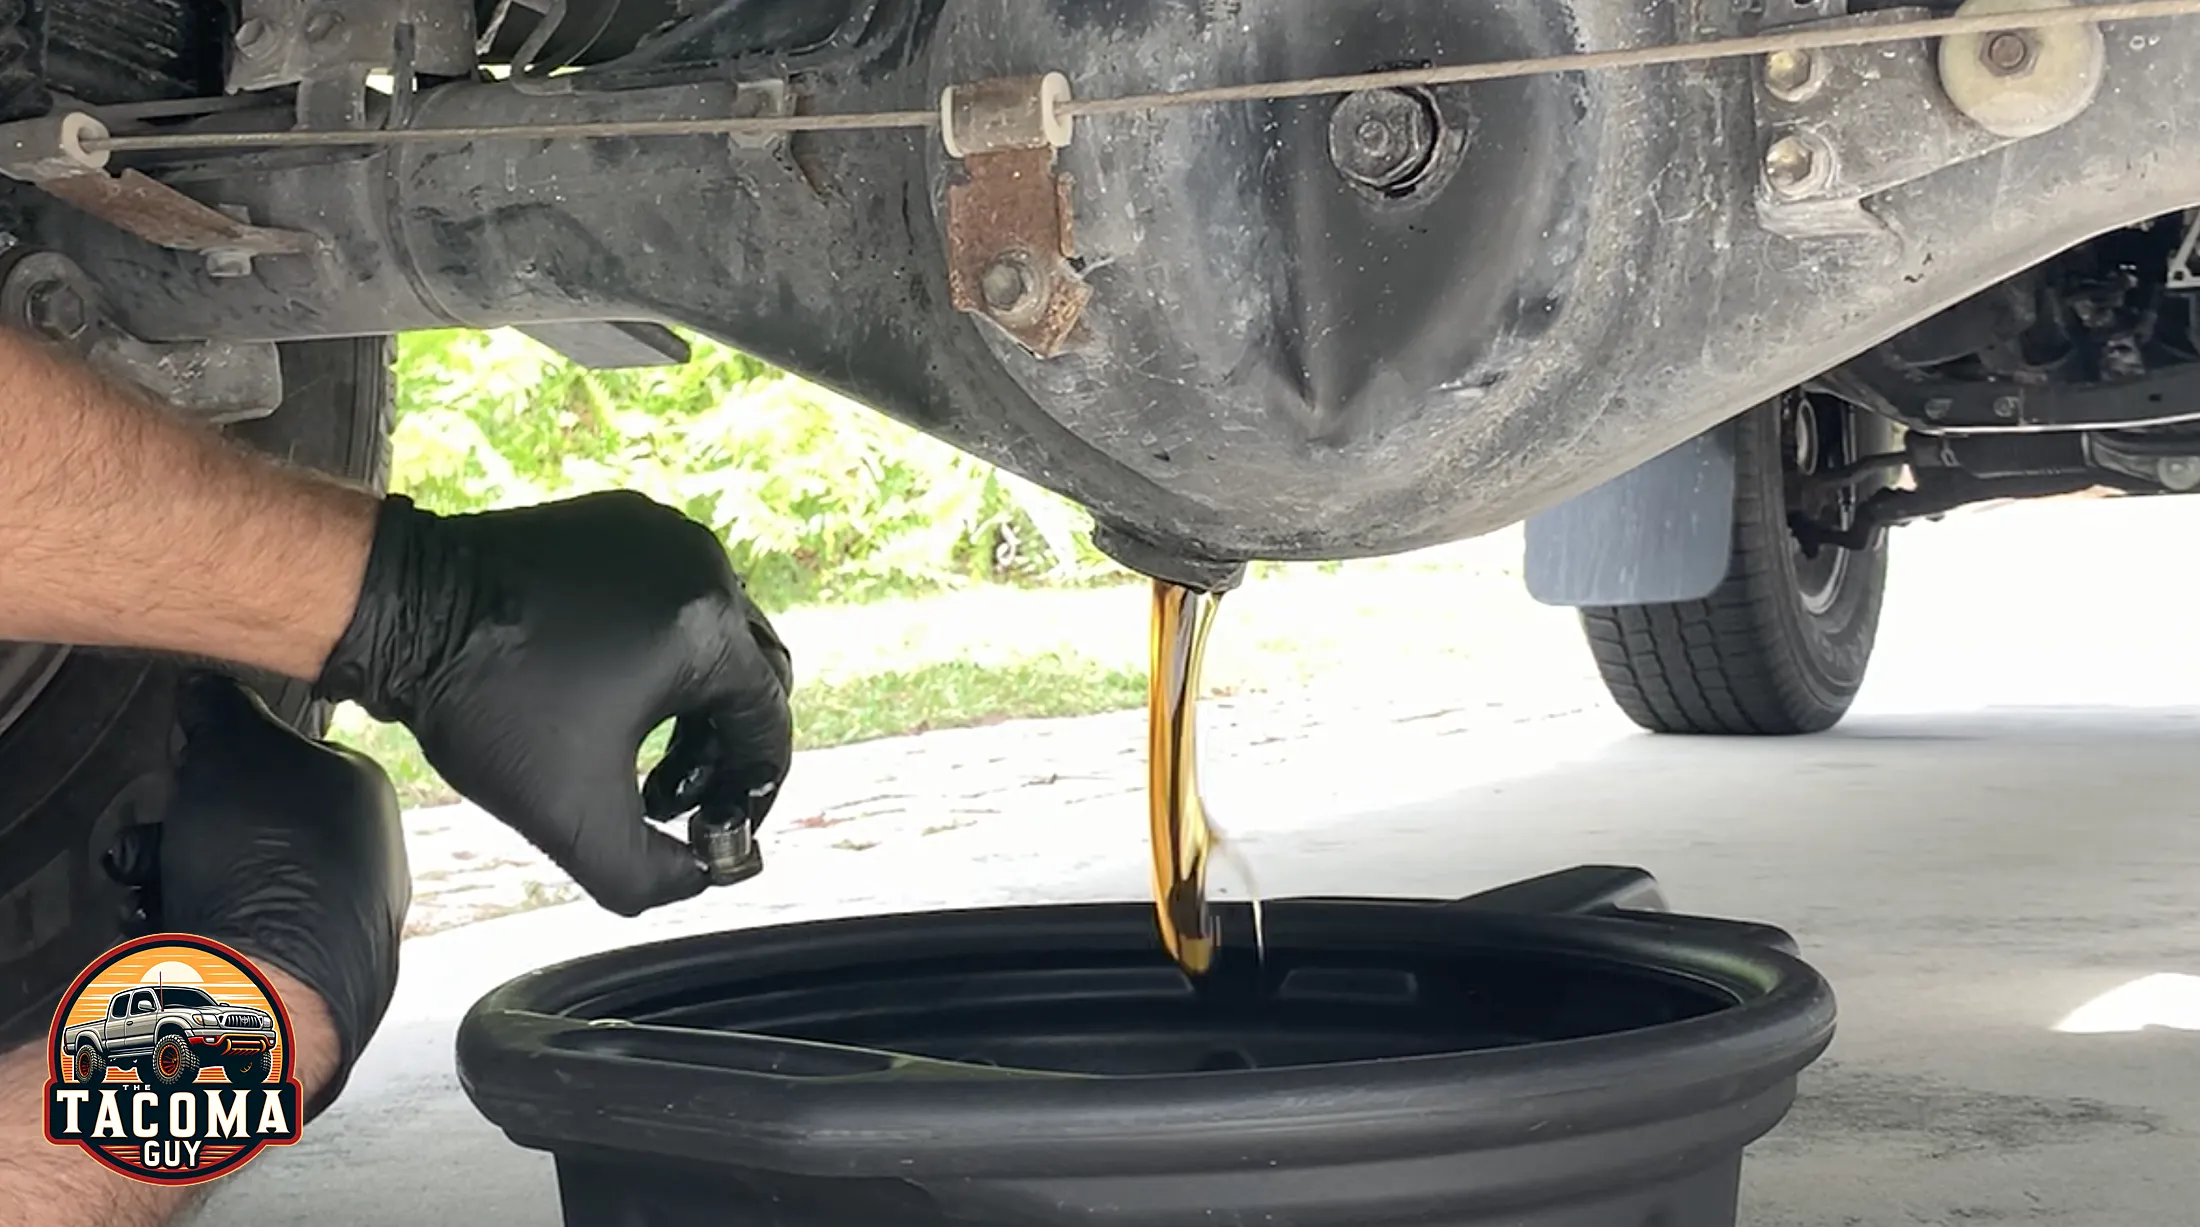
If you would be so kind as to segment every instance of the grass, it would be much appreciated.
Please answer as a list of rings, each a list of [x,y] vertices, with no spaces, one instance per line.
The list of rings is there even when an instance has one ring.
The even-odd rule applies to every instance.
[[[799,690],[795,703],[798,748],[818,748],[872,739],[1017,719],[1071,716],[1135,707],[1145,702],[1146,680],[1142,673],[1054,652],[1034,658],[997,664],[962,661],[933,662],[910,669],[894,669]]]
[[[814,749],[879,738],[1029,718],[1074,716],[1141,707],[1145,699],[1147,590],[1142,583],[1107,587],[1043,590],[991,587],[877,603],[791,609],[773,618],[795,655],[797,748]],[[1205,692],[1241,694],[1321,683],[1444,688],[1458,665],[1479,664],[1481,679],[1527,636],[1578,634],[1565,612],[1532,606],[1519,586],[1517,535],[1503,535],[1392,559],[1347,564],[1262,568],[1243,588],[1225,598],[1209,653]],[[334,735],[384,762],[410,806],[454,800],[403,728],[378,725],[349,707],[338,711]],[[668,730],[660,730],[644,745],[643,762],[655,761]]]
[[[794,703],[798,749],[822,748],[879,738],[1020,719],[1083,715],[1140,706],[1146,697],[1144,673],[1099,664],[1064,653],[1048,653],[1031,658],[994,664],[965,661],[941,661],[830,680],[800,688]],[[334,737],[376,758],[388,769],[407,806],[442,804],[456,798],[428,763],[410,732],[399,726],[378,724],[349,706],[337,714]],[[646,763],[660,758],[670,729],[666,727],[645,740],[641,760]]]

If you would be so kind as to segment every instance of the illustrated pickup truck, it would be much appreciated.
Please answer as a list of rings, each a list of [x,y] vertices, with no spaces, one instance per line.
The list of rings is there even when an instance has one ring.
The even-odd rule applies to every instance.
[[[105,1017],[64,1029],[60,1047],[73,1056],[72,1079],[82,1086],[102,1083],[110,1067],[130,1068],[144,1081],[163,1091],[193,1084],[204,1066],[219,1065],[233,1085],[257,1085],[268,1079],[276,1033],[270,1013],[256,1008],[223,1002],[195,987],[138,987],[113,994]]]

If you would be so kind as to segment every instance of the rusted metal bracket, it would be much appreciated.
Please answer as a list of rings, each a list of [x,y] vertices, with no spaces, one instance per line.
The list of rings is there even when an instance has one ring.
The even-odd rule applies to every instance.
[[[132,169],[112,176],[105,169],[109,154],[85,148],[85,141],[103,139],[108,135],[105,125],[84,112],[67,112],[0,126],[0,174],[30,184],[90,214],[154,244],[171,249],[242,258],[309,252],[320,244],[315,236],[297,231],[256,226],[203,203]]]
[[[958,310],[987,318],[1040,358],[1058,354],[1074,330],[1092,292],[1070,262],[1075,257],[1071,178],[1054,170],[1055,151],[1071,140],[1071,123],[1058,109],[1070,96],[1067,78],[1054,72],[1043,76],[991,80],[947,88],[940,101],[940,127],[947,154],[962,161],[961,175],[946,190],[947,275],[951,302]]]
[[[250,256],[304,253],[318,246],[315,237],[302,232],[257,226],[226,215],[134,170],[126,170],[116,177],[97,171],[40,182],[38,186],[54,196],[157,245],[191,252],[235,252]]]

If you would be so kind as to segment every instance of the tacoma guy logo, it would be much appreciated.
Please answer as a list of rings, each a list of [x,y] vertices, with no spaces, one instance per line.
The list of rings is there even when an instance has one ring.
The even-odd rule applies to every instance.
[[[290,1023],[272,987],[249,959],[219,943],[190,935],[159,934],[124,943],[102,955],[75,982],[59,1003],[51,1035],[46,1137],[55,1144],[81,1146],[109,1168],[148,1183],[182,1185],[209,1180],[241,1167],[266,1146],[293,1143],[301,1131],[300,1090],[292,1075]]]

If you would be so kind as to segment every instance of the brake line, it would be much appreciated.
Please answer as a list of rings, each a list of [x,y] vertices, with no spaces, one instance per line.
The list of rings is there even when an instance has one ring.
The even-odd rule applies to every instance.
[[[1056,106],[1061,118],[1102,117],[1235,102],[1284,100],[1371,90],[1456,85],[1574,72],[1606,71],[1709,62],[1783,52],[1869,46],[1914,40],[2200,15],[2200,0],[2126,0],[2114,3],[1937,17],[1871,26],[1807,26],[1748,36],[1605,51],[1152,92],[1105,98],[1065,99]],[[81,147],[92,153],[426,144],[503,138],[541,140],[713,135],[744,136],[935,128],[941,120],[937,109],[858,113],[376,129],[84,136]]]

